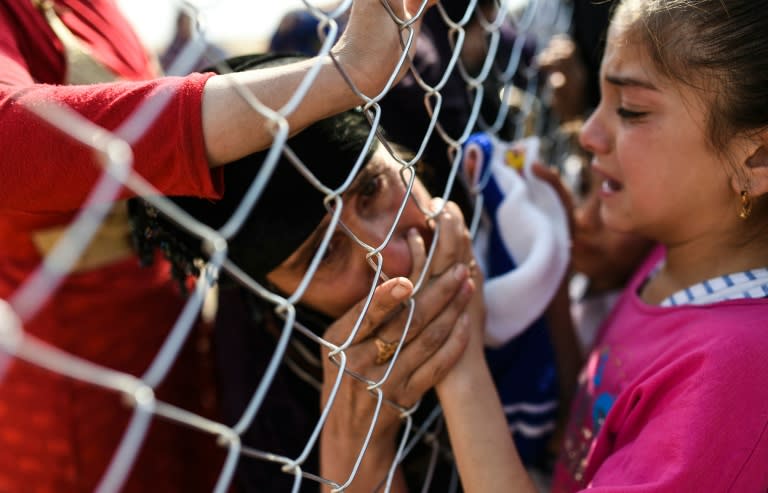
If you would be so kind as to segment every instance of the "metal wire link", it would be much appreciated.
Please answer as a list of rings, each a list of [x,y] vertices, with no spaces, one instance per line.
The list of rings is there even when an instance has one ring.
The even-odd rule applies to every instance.
[[[401,159],[386,140],[384,146],[402,166],[401,175],[407,192],[382,243],[369,246],[341,221],[345,192],[362,165],[364,155],[378,134],[371,130],[366,146],[344,183],[335,190],[318,180],[285,143],[291,132],[286,117],[296,110],[309,91],[320,70],[319,62],[308,72],[289,101],[274,111],[247,90],[233,83],[232,88],[266,122],[273,136],[271,149],[238,209],[218,231],[206,227],[164,198],[132,169],[132,145],[147,133],[168,101],[169,95],[152,97],[114,132],[96,126],[69,108],[52,105],[24,107],[98,155],[103,173],[60,242],[8,300],[0,300],[0,386],[7,364],[16,359],[123,396],[124,404],[132,409],[132,417],[96,490],[117,492],[126,480],[152,420],[161,420],[212,435],[227,453],[214,491],[225,492],[231,485],[239,456],[280,464],[282,473],[292,477],[295,492],[307,481],[330,486],[334,492],[343,491],[353,484],[383,408],[396,411],[403,423],[397,454],[382,485],[389,492],[396,466],[406,460],[417,442],[422,441],[434,448],[421,491],[429,491],[438,452],[434,436],[442,429],[439,406],[423,423],[414,422],[413,414],[419,403],[410,408],[401,407],[396,396],[386,394],[385,385],[399,360],[418,302],[414,297],[407,302],[408,315],[401,332],[400,343],[382,376],[374,381],[349,369],[347,352],[359,333],[378,283],[385,278],[386,258],[381,254],[391,241],[417,178],[415,164],[421,161],[429,140],[435,135],[451,150],[452,164],[442,198],[447,201],[457,183],[462,146],[479,122],[494,134],[508,118],[509,108],[503,103],[487,125],[479,118],[485,83],[493,76],[505,92],[512,86],[512,78],[520,66],[524,37],[534,28],[545,26],[550,34],[567,31],[570,19],[567,7],[559,8],[560,0],[531,0],[521,7],[520,2],[502,1],[496,17],[490,20],[477,8],[477,0],[471,0],[461,19],[451,19],[440,1],[435,7],[451,32],[452,55],[436,84],[429,85],[415,67],[409,69],[423,94],[423,109],[429,117],[429,125],[413,158]],[[124,188],[147,198],[158,209],[207,246],[210,259],[165,340],[145,372],[140,377],[122,373],[51,346],[25,332],[25,325],[48,303],[56,303],[57,288],[65,281],[106,215],[109,203],[117,199]],[[155,391],[165,379],[193,329],[209,290],[224,271],[251,293],[273,305],[283,322],[272,356],[240,419],[233,425],[215,422],[156,398]],[[227,256],[227,241],[238,232],[261,195],[270,185],[270,179],[282,153],[311,185],[324,194],[331,221],[298,289],[286,296],[278,294],[252,279]],[[260,444],[242,443],[242,437],[259,412],[292,340],[300,336],[314,353],[323,348],[339,370],[327,402],[299,457],[286,457],[274,451],[260,449]],[[335,345],[297,322],[296,307],[310,284],[336,230],[345,231],[361,248],[374,273],[362,310],[346,340]],[[315,447],[345,378],[361,381],[361,391],[375,401],[375,411],[353,467],[346,478],[326,478],[304,466]],[[320,56],[330,57],[344,80],[363,102],[367,115],[374,125],[381,121],[381,101],[392,89],[396,76],[409,63],[407,52],[416,41],[413,20],[398,19],[385,0],[381,2],[389,11],[393,23],[380,29],[401,29],[403,52],[380,94],[362,94],[331,50],[354,0],[343,0],[330,10],[306,0],[303,8],[319,21],[321,38]],[[471,114],[460,135],[450,135],[440,122],[445,84],[458,73],[471,95]],[[186,2],[183,7],[196,18],[196,32],[169,68],[168,74],[186,74],[206,53],[207,37],[206,10],[214,7]],[[481,24],[487,55],[480,71],[472,74],[461,59],[468,25],[475,19]],[[497,61],[500,27],[506,23],[513,23],[518,35],[507,60]],[[437,227],[413,295],[419,293],[427,277],[441,233]],[[537,110],[540,89],[528,86],[522,118]],[[420,204],[426,217],[435,219],[444,208],[432,212]],[[419,15],[427,8],[424,0]]]

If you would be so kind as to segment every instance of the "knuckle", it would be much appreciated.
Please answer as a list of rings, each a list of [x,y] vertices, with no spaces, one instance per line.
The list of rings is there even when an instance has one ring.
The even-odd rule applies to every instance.
[[[448,335],[449,329],[445,323],[432,323],[428,328],[424,330],[419,342],[425,350],[429,353],[433,352],[442,345]]]
[[[464,219],[463,214],[460,208],[456,202],[448,201],[447,208],[450,212],[451,216],[453,216],[460,224],[464,224]]]
[[[442,275],[436,284],[437,284],[438,293],[441,300],[446,300],[452,297],[455,293],[457,286],[457,281],[454,275],[453,268]]]

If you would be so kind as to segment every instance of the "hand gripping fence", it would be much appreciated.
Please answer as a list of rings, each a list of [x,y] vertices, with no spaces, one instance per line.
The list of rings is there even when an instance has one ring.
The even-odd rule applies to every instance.
[[[477,7],[477,0],[471,0],[461,19],[451,19],[440,2],[434,7],[448,27],[452,52],[445,72],[434,85],[429,85],[415,69],[409,69],[423,94],[423,108],[413,108],[429,115],[429,126],[412,158],[403,159],[385,139],[384,146],[401,165],[401,177],[408,191],[381,245],[369,245],[357,238],[341,221],[342,197],[364,160],[362,153],[344,183],[334,190],[317,180],[304,163],[285,146],[290,130],[286,117],[296,110],[319,74],[319,63],[309,72],[288,102],[274,112],[243,87],[231,86],[256,113],[267,119],[274,139],[262,167],[236,211],[218,231],[207,227],[158,194],[152,186],[133,170],[132,144],[148,131],[169,100],[169,94],[158,93],[150,98],[113,132],[96,126],[71,109],[51,103],[24,107],[98,155],[102,174],[57,244],[8,299],[0,300],[0,387],[6,371],[15,360],[22,360],[40,368],[117,394],[133,413],[95,490],[99,492],[121,491],[153,421],[162,420],[212,436],[227,453],[213,491],[229,492],[240,456],[279,464],[279,473],[291,476],[295,493],[308,481],[328,485],[332,491],[344,491],[353,484],[363,458],[369,448],[380,413],[386,407],[395,408],[403,422],[396,456],[380,489],[389,491],[397,464],[406,461],[416,442],[433,444],[433,456],[424,469],[422,491],[430,491],[435,457],[440,452],[434,438],[442,426],[439,406],[422,422],[414,422],[413,414],[419,404],[405,409],[381,389],[397,363],[418,302],[411,298],[399,345],[381,378],[373,380],[348,368],[347,353],[363,323],[377,283],[385,278],[382,252],[392,238],[417,175],[416,163],[422,158],[428,141],[435,132],[448,148],[453,162],[442,197],[446,201],[456,184],[463,143],[477,127],[496,135],[506,121],[512,120],[520,137],[526,120],[540,117],[541,108],[533,103],[547,99],[538,82],[535,65],[527,68],[521,108],[511,116],[508,104],[500,104],[497,115],[481,115],[481,104],[490,79],[495,79],[502,102],[514,89],[513,78],[519,69],[525,36],[536,36],[541,47],[548,36],[569,30],[570,12],[567,3],[556,0],[501,1],[495,18],[487,19]],[[107,214],[110,205],[125,188],[147,200],[193,236],[201,238],[210,256],[189,296],[146,371],[139,375],[124,373],[71,354],[25,331],[25,326],[47,303],[56,303],[57,291],[65,281]],[[225,425],[156,398],[156,389],[165,379],[196,324],[205,299],[223,270],[255,295],[272,304],[282,324],[273,353],[242,415],[234,425]],[[323,193],[331,218],[317,252],[297,289],[285,298],[250,277],[227,256],[228,240],[236,234],[266,188],[282,152],[313,186]],[[244,443],[241,438],[259,412],[292,340],[301,339],[313,354],[323,347],[338,370],[330,395],[301,453],[293,458],[260,448],[260,443]],[[297,321],[296,306],[313,277],[337,228],[345,230],[361,248],[376,275],[365,301],[365,305],[347,339],[336,345],[324,339]],[[358,445],[357,460],[345,478],[323,478],[318,471],[305,469],[306,457],[315,449],[343,379],[355,379],[365,384],[360,387],[376,404],[368,429]],[[406,65],[408,48],[416,41],[412,21],[399,20],[385,0],[381,0],[402,35],[403,53],[380,94],[362,94],[335,58],[337,70],[364,102],[364,110],[375,128],[382,116],[381,99],[391,91],[397,73]],[[443,107],[442,91],[451,75],[463,78],[472,103],[461,135],[452,135],[437,121]],[[320,54],[328,55],[354,0],[343,0],[331,9],[305,0],[304,9],[318,20],[321,39]],[[167,70],[171,74],[185,74],[206,55],[205,8],[184,5],[197,19],[198,30]],[[474,17],[480,22],[486,45],[486,58],[479,71],[469,73],[460,56],[467,34],[466,27]],[[506,60],[497,57],[501,25],[512,24],[518,35]],[[427,253],[427,261],[415,285],[415,294],[421,289],[441,235],[438,228]],[[428,218],[436,218],[442,210],[421,210]],[[372,130],[365,146],[367,150],[376,136]],[[537,134],[545,137],[546,129],[539,125]],[[417,15],[424,15],[426,1]],[[455,476],[452,488],[458,488]]]

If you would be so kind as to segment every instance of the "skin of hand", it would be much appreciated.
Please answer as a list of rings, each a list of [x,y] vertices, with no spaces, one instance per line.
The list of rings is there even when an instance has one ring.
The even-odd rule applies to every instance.
[[[429,269],[429,274],[441,273],[456,262],[463,262],[469,265],[474,265],[474,259],[471,238],[462,213],[457,204],[451,201],[444,202],[441,198],[433,198],[429,206],[432,213],[440,211],[439,215],[435,217],[430,225],[435,232],[435,236],[438,242]],[[414,266],[414,271],[422,266]],[[414,258],[419,259],[415,254]]]
[[[443,230],[433,260],[444,272],[430,278],[415,296],[415,310],[405,342],[386,381],[381,387],[386,399],[406,409],[412,406],[445,375],[461,356],[469,340],[468,318],[461,316],[471,299],[475,298],[475,286],[466,263],[454,259],[464,259],[472,245],[462,240],[468,236],[456,204],[448,203],[446,211],[437,218]],[[377,287],[366,316],[352,345],[345,351],[348,369],[373,381],[378,381],[384,374],[389,364],[376,364],[377,349],[374,341],[377,336],[387,341],[399,340],[409,312],[404,303],[413,293],[413,279],[417,279],[426,260],[425,246],[419,233],[408,236],[414,261],[411,279],[402,277],[390,279]],[[343,484],[349,476],[371,423],[377,403],[376,396],[366,391],[366,383],[345,375],[339,388],[321,437],[321,475]],[[398,409],[385,402],[382,406],[370,441],[359,469],[348,491],[370,491],[385,478],[395,457],[397,446],[396,433],[403,422]],[[341,344],[348,336],[364,305],[360,302],[328,328],[324,338],[335,344]],[[338,375],[338,366],[327,358],[329,352],[325,349],[322,406],[327,403]],[[405,491],[405,483],[398,469],[393,482],[393,491]]]
[[[287,103],[316,64],[321,67],[305,96],[291,113],[284,115],[290,135],[295,133],[313,122],[351,108],[364,102],[348,85],[329,56],[319,56],[306,60],[281,66],[213,76],[208,80],[203,92],[202,109],[204,142],[211,167],[219,166],[268,147],[272,142],[277,129],[273,123],[244,99],[236,87],[243,87],[272,111],[277,111]],[[339,64],[343,68],[359,91],[371,98],[383,90],[402,54],[401,32],[379,0],[355,0],[347,27],[332,51]],[[389,5],[400,19],[411,19],[418,11],[424,0],[389,0]],[[417,35],[423,16],[412,23]],[[409,63],[405,63],[396,80],[402,77]],[[426,6],[431,7],[437,0],[428,0]]]
[[[586,68],[582,60],[578,48],[572,39],[567,34],[560,34],[552,37],[549,43],[542,51],[538,58],[538,64],[541,71],[548,74],[547,81],[552,90],[552,107],[563,122],[581,118],[585,109]]]
[[[529,477],[517,453],[496,388],[486,362],[483,344],[483,332],[485,321],[485,310],[482,298],[482,279],[479,272],[473,276],[473,282],[477,287],[463,317],[463,323],[468,326],[470,340],[461,358],[444,378],[435,386],[442,408],[463,489],[468,493],[476,493],[492,491],[513,491],[517,493],[536,493],[536,489]]]
[[[351,10],[349,24],[332,50],[334,54],[360,90],[365,94],[372,97],[382,89],[394,70],[402,51],[401,40],[404,44],[407,40],[406,32],[401,33],[379,0],[363,1],[355,0]],[[423,3],[429,8],[435,4],[437,0],[400,0],[396,1],[388,0],[388,4],[397,18],[407,22],[417,14]],[[415,35],[419,32],[422,16],[413,25]],[[407,63],[398,75],[397,81],[403,76],[407,68]],[[410,51],[415,48],[415,38]]]

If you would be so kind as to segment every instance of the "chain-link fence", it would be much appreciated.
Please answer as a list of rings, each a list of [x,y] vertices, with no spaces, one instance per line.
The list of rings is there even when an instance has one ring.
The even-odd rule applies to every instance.
[[[402,419],[394,459],[380,485],[385,491],[391,486],[398,463],[406,464],[419,446],[429,451],[411,465],[423,491],[460,488],[455,474],[435,484],[440,461],[450,464],[450,450],[442,436],[439,406],[432,402],[407,408],[381,390],[398,364],[402,344],[398,344],[384,371],[374,379],[348,368],[347,353],[362,329],[375,287],[386,277],[387,261],[382,253],[392,239],[427,154],[431,152],[443,160],[431,193],[446,200],[463,193],[470,211],[478,192],[464,185],[461,168],[463,146],[473,132],[480,131],[506,142],[537,134],[542,139],[544,159],[558,161],[557,136],[547,105],[547,90],[537,70],[535,55],[552,35],[569,30],[570,8],[566,1],[538,0],[514,4],[472,1],[439,3],[429,11],[431,35],[450,48],[441,54],[440,73],[422,74],[416,62],[405,79],[412,93],[400,107],[386,99],[398,88],[393,77],[408,62],[403,56],[380,94],[358,94],[372,125],[422,118],[422,134],[410,137],[413,154],[404,154],[388,141],[398,129],[372,130],[364,153],[377,136],[398,163],[406,192],[380,244],[370,244],[351,234],[375,275],[356,321],[344,340],[332,342],[302,321],[300,303],[332,243],[333,231],[348,229],[341,219],[345,196],[361,166],[362,156],[339,188],[317,181],[310,166],[294,156],[293,165],[323,195],[330,214],[302,280],[291,293],[281,293],[253,278],[228,256],[228,241],[238,233],[269,183],[291,132],[286,117],[296,111],[318,76],[320,57],[288,102],[274,111],[243,87],[232,87],[253,110],[267,120],[274,140],[240,205],[223,226],[215,230],[198,221],[161,193],[134,169],[134,145],[146,132],[154,132],[172,97],[166,91],[153,92],[112,130],[96,125],[73,109],[51,100],[28,104],[22,91],[13,94],[16,109],[33,114],[56,135],[51,146],[64,141],[61,162],[49,166],[69,166],[68,152],[77,147],[78,156],[94,155],[102,170],[81,204],[43,252],[43,262],[5,274],[10,295],[0,303],[1,386],[7,386],[0,420],[11,420],[8,408],[35,401],[41,408],[74,410],[65,419],[83,425],[72,440],[96,439],[100,428],[86,426],[109,406],[126,410],[123,428],[108,433],[117,440],[95,483],[97,491],[118,491],[136,474],[135,461],[149,446],[146,440],[158,422],[195,433],[208,447],[221,452],[215,466],[214,492],[228,491],[236,481],[236,469],[255,463],[274,463],[272,474],[287,477],[293,492],[323,484],[338,492],[353,486],[367,450],[375,439],[379,414],[393,407]],[[158,337],[114,335],[109,325],[87,332],[83,326],[110,320],[108,315],[93,316],[93,300],[81,299],[77,308],[57,309],[59,302],[90,296],[83,286],[81,264],[91,245],[114,215],[113,202],[129,195],[140,196],[190,235],[200,239],[207,256],[186,298],[171,317],[155,317],[155,327],[145,329]],[[268,305],[279,322],[255,358],[261,358],[255,385],[248,386],[239,417],[232,423],[171,398],[163,399],[162,388],[183,382],[200,401],[216,386],[212,376],[170,376],[185,367],[179,363],[188,345],[198,359],[210,357],[211,322],[199,322],[222,274],[230,278],[263,306]],[[325,478],[308,458],[320,448],[320,437],[344,379],[358,379],[360,394],[376,403],[355,452],[358,457],[345,477]],[[280,408],[267,406],[275,386],[287,385],[279,372],[288,373],[305,383],[283,392],[304,406],[319,400],[320,381],[304,364],[309,361],[318,369],[323,348],[339,369],[321,408],[315,411],[298,450],[272,449],[244,438],[259,416],[268,429],[281,420]],[[217,61],[204,31],[206,6],[182,5],[198,27],[168,62],[167,74],[186,75],[204,60]],[[313,20],[318,41],[313,49],[327,59],[354,2],[346,0],[330,7],[305,0],[302,13]],[[122,298],[120,270],[101,276],[101,289],[119,300],[119,318],[154,308]],[[46,425],[14,431],[20,457],[41,447],[48,452],[57,445],[46,441]],[[426,278],[442,231],[437,227],[415,287],[399,342],[406,341],[413,313],[419,309],[415,300]],[[62,403],[56,389],[69,388],[68,399],[78,400],[72,385],[101,390],[98,399],[78,407],[78,402]],[[417,41],[412,22],[399,19],[392,11],[391,24],[380,29],[400,29],[405,49]],[[89,358],[76,341],[98,332],[96,358]],[[18,379],[31,383],[22,393],[9,391]],[[434,224],[443,209],[421,208]],[[123,365],[110,357],[128,361],[140,352],[142,363]],[[459,98],[447,93],[447,86],[462,88]],[[195,442],[172,444],[180,451],[193,447]],[[337,63],[341,76],[351,84],[352,77]],[[136,352],[120,352],[123,344],[137,347]],[[46,330],[27,330],[37,322]],[[220,63],[216,68],[224,73],[230,68]],[[38,186],[59,186],[44,180]],[[62,455],[75,453],[65,446]],[[25,465],[14,466],[22,475]],[[453,114],[453,104],[463,105]]]

